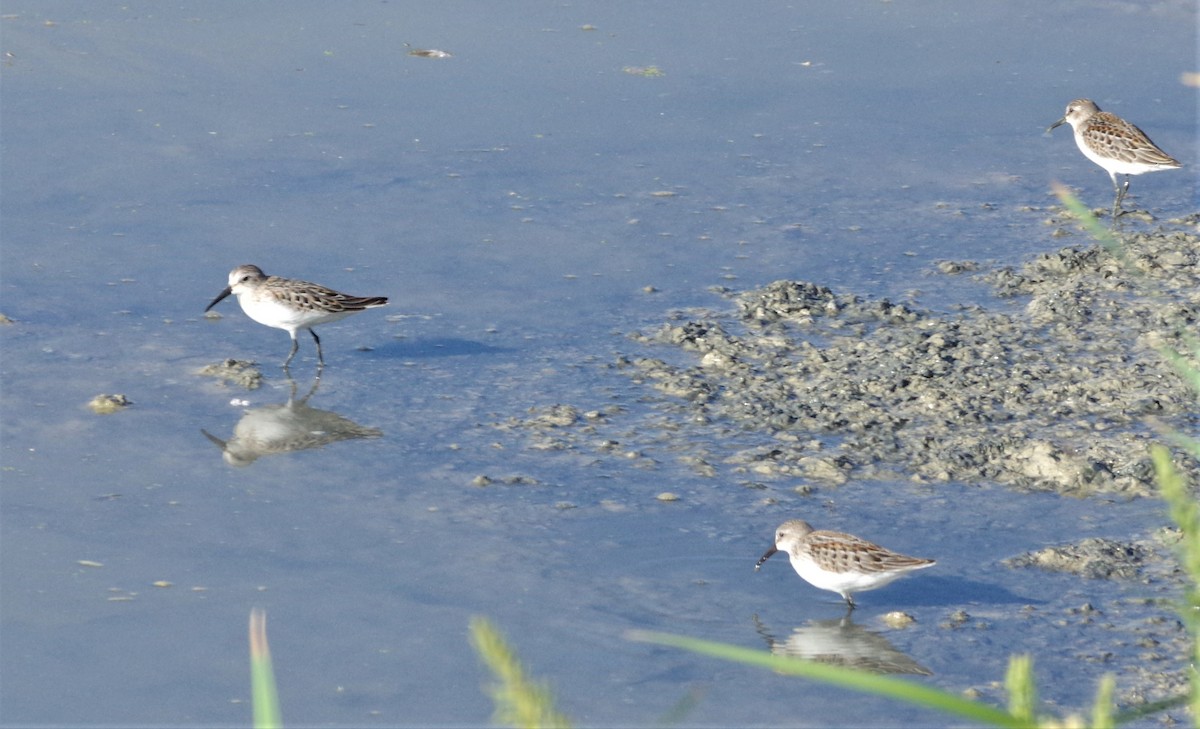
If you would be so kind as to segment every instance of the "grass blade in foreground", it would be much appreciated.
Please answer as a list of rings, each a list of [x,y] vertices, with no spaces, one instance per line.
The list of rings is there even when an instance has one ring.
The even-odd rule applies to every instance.
[[[257,607],[251,610],[249,625],[253,718],[254,729],[278,729],[282,726],[275,681],[266,632],[266,619],[265,612]]]
[[[1111,253],[1120,255],[1120,244],[1111,231],[1104,227],[1091,211],[1061,183],[1053,182],[1051,186],[1053,191],[1065,207],[1082,222],[1091,236]]]
[[[706,655],[765,668],[900,701],[998,727],[1029,727],[1029,722],[994,707],[964,699],[959,696],[913,682],[795,658],[775,655],[759,650],[670,634],[646,631],[632,631],[626,635],[632,640],[679,648]]]
[[[1180,613],[1193,638],[1193,649],[1191,673],[1191,709],[1194,726],[1200,728],[1200,672],[1197,668],[1200,664],[1200,506],[1189,493],[1184,477],[1174,468],[1169,450],[1160,445],[1151,447],[1151,456],[1154,463],[1158,482],[1164,499],[1168,505],[1171,518],[1181,529],[1180,558],[1181,564],[1189,579]]]
[[[1008,712],[1026,725],[1035,726],[1037,693],[1032,670],[1033,662],[1031,656],[1027,654],[1011,656],[1005,680],[1005,686],[1009,699]]]
[[[499,632],[486,618],[474,617],[470,624],[471,641],[477,653],[490,670],[497,681],[487,688],[496,706],[493,721],[525,729],[543,729],[549,727],[570,727],[570,721],[554,708],[552,695],[544,685],[532,681],[526,676],[518,658]]]
[[[1111,674],[1105,674],[1100,682],[1093,708],[1091,728],[1096,729],[1112,729],[1117,725],[1113,715],[1113,698],[1116,684],[1115,679]]]

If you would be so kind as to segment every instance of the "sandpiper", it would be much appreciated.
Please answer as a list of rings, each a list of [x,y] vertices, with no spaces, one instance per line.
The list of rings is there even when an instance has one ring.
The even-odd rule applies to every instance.
[[[906,556],[846,533],[813,529],[807,522],[800,520],[789,520],[778,527],[775,534],[775,544],[756,562],[755,571],[776,552],[782,551],[788,553],[791,564],[800,577],[817,588],[839,593],[852,611],[856,607],[851,592],[878,589],[909,572],[935,565],[934,560]]]
[[[389,300],[385,297],[355,297],[309,282],[266,275],[255,265],[241,265],[229,273],[228,286],[205,308],[206,312],[231,294],[235,294],[243,310],[251,319],[270,327],[283,329],[289,332],[292,342],[290,353],[283,365],[286,369],[298,350],[297,331],[307,329],[317,344],[319,364],[324,365],[320,339],[312,328],[317,325],[335,321],[366,309],[385,305]]]
[[[1112,113],[1102,111],[1091,99],[1082,98],[1071,101],[1067,106],[1064,117],[1049,127],[1047,132],[1065,123],[1071,124],[1077,146],[1086,157],[1106,170],[1113,182],[1115,195],[1113,217],[1117,216],[1130,183],[1129,176],[1154,171],[1179,168],[1182,164],[1165,153],[1138,127]],[[1124,186],[1118,183],[1117,174],[1125,175]]]

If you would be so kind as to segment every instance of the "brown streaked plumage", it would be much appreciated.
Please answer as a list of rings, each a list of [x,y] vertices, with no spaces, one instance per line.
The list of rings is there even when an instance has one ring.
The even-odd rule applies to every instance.
[[[910,572],[934,565],[935,560],[906,556],[846,533],[813,529],[806,521],[790,520],[780,525],[776,531],[774,545],[765,552],[755,565],[756,571],[774,554],[781,551],[787,553],[794,569],[801,578],[818,588],[835,592],[841,595],[850,609],[856,608],[851,592],[872,590],[881,587]]]
[[[1090,99],[1080,98],[1070,102],[1063,117],[1048,128],[1047,132],[1065,123],[1071,125],[1078,148],[1085,156],[1108,172],[1113,183],[1115,196],[1112,214],[1117,215],[1130,183],[1129,176],[1154,171],[1179,168],[1182,164],[1165,153],[1138,127],[1116,115],[1102,110]],[[1119,185],[1117,174],[1125,175],[1124,185]]]
[[[292,342],[290,353],[283,365],[286,369],[298,350],[297,331],[307,329],[317,344],[319,364],[324,365],[320,339],[312,328],[317,325],[332,322],[367,309],[385,305],[389,300],[385,297],[359,297],[347,295],[320,285],[299,280],[266,275],[255,265],[241,265],[229,273],[228,286],[205,308],[206,312],[231,294],[236,295],[243,311],[252,319],[264,325],[289,331]]]

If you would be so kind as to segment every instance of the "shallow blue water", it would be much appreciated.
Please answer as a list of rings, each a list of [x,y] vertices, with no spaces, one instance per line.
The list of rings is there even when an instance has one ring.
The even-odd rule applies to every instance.
[[[1130,650],[1012,615],[1027,603],[1046,611],[1138,594],[1138,587],[1007,570],[997,560],[1028,549],[1093,535],[1129,538],[1162,521],[1156,506],[1016,495],[982,485],[855,484],[800,497],[783,481],[752,490],[723,458],[734,444],[710,442],[717,477],[696,476],[662,428],[651,394],[613,369],[618,356],[645,353],[626,336],[688,307],[727,307],[711,287],[751,288],[784,277],[943,307],[987,297],[978,284],[929,274],[936,259],[1012,261],[1061,244],[1042,223],[1051,179],[1068,182],[1092,205],[1108,204],[1109,179],[1077,152],[1068,132],[1041,133],[1079,95],[1134,120],[1188,169],[1136,178],[1131,195],[1165,217],[1195,210],[1194,93],[1177,82],[1195,64],[1193,4],[925,3],[446,5],[288,3],[102,6],[8,1],[0,21],[0,193],[0,311],[15,320],[3,336],[3,489],[0,493],[0,712],[5,723],[244,723],[249,715],[245,623],[250,607],[265,606],[287,722],[321,724],[484,724],[492,711],[465,633],[470,615],[488,614],[505,630],[534,674],[551,677],[563,709],[584,724],[652,724],[692,690],[702,697],[684,723],[711,726],[939,722],[904,708],[622,639],[627,628],[665,630],[763,647],[753,615],[779,634],[841,613],[837,598],[803,585],[783,562],[752,572],[777,523],[796,514],[940,561],[936,569],[862,598],[855,619],[934,672],[927,681],[956,691],[1000,679],[1009,652],[1033,651],[1051,702],[1084,705],[1101,670],[1078,677],[1081,651]],[[275,364],[287,356],[287,335],[250,322],[230,300],[214,322],[200,314],[238,263],[394,302],[322,330],[328,368],[309,404],[383,433],[230,467],[202,430],[228,441],[246,410],[286,404],[290,388]],[[557,403],[615,412],[569,437],[503,424]],[[268,385],[248,393],[193,374],[227,356],[262,361]],[[124,392],[135,405],[111,417],[94,416],[83,405],[99,392]],[[936,626],[958,608],[993,621],[990,631],[947,631]],[[887,632],[877,616],[896,608],[918,617],[913,629]],[[310,387],[314,351],[303,338],[297,385]],[[408,45],[452,52],[444,61],[407,56]]]

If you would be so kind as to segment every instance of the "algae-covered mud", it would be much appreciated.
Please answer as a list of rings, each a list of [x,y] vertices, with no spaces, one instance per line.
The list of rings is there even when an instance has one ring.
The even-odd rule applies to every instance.
[[[622,364],[628,374],[662,392],[689,422],[769,433],[775,441],[768,447],[754,446],[732,456],[750,475],[795,477],[831,485],[849,478],[887,478],[899,473],[919,481],[988,481],[1020,488],[1076,494],[1098,493],[1151,494],[1154,479],[1146,448],[1168,428],[1193,433],[1197,398],[1164,352],[1186,351],[1185,332],[1200,316],[1200,273],[1195,218],[1149,231],[1124,235],[1121,248],[1111,251],[1083,241],[1015,267],[975,273],[1015,306],[974,306],[953,312],[928,311],[913,303],[873,299],[803,281],[780,281],[746,292],[723,291],[733,305],[724,313],[685,314],[637,339],[682,350],[694,356],[632,357]],[[978,271],[978,263],[939,265],[940,271]]]

